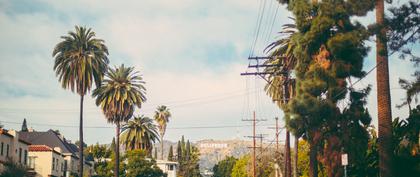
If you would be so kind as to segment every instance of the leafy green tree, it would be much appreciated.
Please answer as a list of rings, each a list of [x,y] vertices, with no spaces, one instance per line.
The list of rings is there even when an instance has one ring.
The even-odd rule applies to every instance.
[[[185,141],[184,136],[182,136],[181,141],[178,142],[177,154],[178,158],[177,159],[179,166],[179,170],[178,172],[179,176],[184,177],[201,177],[199,166],[199,156],[200,156],[198,148],[197,148],[189,143],[188,139],[186,144]]]
[[[296,18],[296,27],[298,31],[294,34],[292,39],[295,45],[293,53],[297,60],[294,70],[296,77],[296,96],[287,104],[286,124],[295,132],[302,133],[304,139],[308,140],[310,147],[309,157],[310,161],[310,176],[318,176],[318,157],[326,168],[328,176],[342,176],[343,172],[339,162],[341,152],[348,142],[341,138],[344,136],[351,137],[353,134],[347,135],[343,133],[354,133],[363,134],[361,127],[363,123],[360,117],[353,118],[345,116],[351,112],[366,112],[365,108],[356,105],[349,113],[344,114],[337,105],[340,101],[346,99],[348,82],[349,78],[361,78],[366,74],[362,71],[363,61],[367,54],[368,49],[363,42],[369,38],[369,33],[365,27],[351,19],[351,17],[364,15],[374,7],[374,0],[362,1],[349,0],[327,1],[318,1],[296,0],[287,2],[288,8]],[[350,129],[356,127],[356,131],[347,130],[343,132],[338,131],[344,124]],[[358,98],[351,101],[359,102],[365,98]],[[356,122],[348,127],[349,122]]]
[[[238,159],[232,169],[231,177],[247,177],[252,175],[248,175],[248,170],[250,167],[250,163],[249,165],[250,158],[249,154]]]
[[[420,104],[414,109],[413,109],[408,118],[404,120],[400,120],[399,118],[394,119],[393,124],[393,136],[394,138],[393,143],[393,147],[395,159],[395,169],[399,169],[398,174],[401,176],[413,177],[420,173],[420,152],[419,148],[420,122]]]
[[[59,81],[64,89],[70,89],[73,93],[76,89],[76,93],[80,95],[80,111],[79,134],[79,141],[83,143],[83,104],[84,96],[91,90],[93,82],[98,87],[101,83],[108,66],[109,61],[108,58],[108,49],[105,45],[103,40],[95,37],[96,34],[90,28],[88,29],[84,27],[75,26],[75,31],[70,31],[67,36],[62,36],[63,41],[59,42],[54,48],[52,55],[55,59],[53,68],[57,76]],[[83,146],[81,146],[79,153],[80,158],[79,165],[80,173],[79,171],[79,176],[83,176]]]
[[[21,132],[28,132],[27,124],[26,119],[27,118],[24,118],[21,129]]]
[[[309,158],[308,153],[309,155],[310,147],[306,140],[301,140],[299,141],[298,158],[298,176],[308,177],[310,173],[309,170]],[[318,164],[318,176],[323,177],[327,177],[325,168],[323,168],[322,164]]]
[[[121,144],[124,144],[127,150],[141,149],[145,150],[151,155],[153,148],[153,143],[158,140],[159,136],[157,131],[158,131],[156,126],[153,122],[153,120],[149,118],[142,115],[143,116],[136,116],[129,120],[128,123],[124,124],[122,130],[121,140]]]
[[[419,1],[409,0],[411,1],[400,2],[401,6],[397,7],[393,6],[389,9],[389,13],[387,13],[386,21],[387,37],[388,46],[391,54],[398,52],[401,59],[408,58],[412,61],[419,65],[420,61],[420,57],[415,55],[412,51],[412,44],[418,44],[420,40],[420,3]]]
[[[214,173],[213,177],[226,177],[231,175],[233,167],[238,159],[235,158],[231,156],[227,157],[223,160],[218,162],[213,168],[213,173]]]
[[[178,162],[182,160],[182,150],[181,143],[182,142],[178,141],[177,146],[177,160]]]
[[[115,149],[116,150],[115,155],[116,155],[115,176],[118,177],[119,167],[119,150],[120,126],[122,122],[127,122],[133,114],[136,107],[140,108],[142,104],[146,101],[145,92],[144,82],[142,77],[136,72],[135,72],[133,67],[126,67],[122,64],[121,66],[109,69],[109,70],[106,74],[106,78],[99,87],[94,90],[92,96],[96,98],[96,105],[100,106],[108,122],[116,124],[116,141],[118,144]]]
[[[172,144],[169,149],[168,157],[168,161],[174,161],[173,147]]]
[[[11,161],[7,161],[3,164],[4,168],[3,170],[0,174],[0,177],[29,177],[28,173],[28,169],[23,165],[16,163],[15,163]]]
[[[160,105],[162,106],[158,106],[154,116],[155,121],[158,123],[159,133],[160,131],[161,149],[161,159],[163,159],[164,150],[163,145],[164,143],[163,138],[166,132],[167,123],[169,122],[169,118],[171,117],[171,114],[169,110],[165,105]]]
[[[156,161],[152,159],[153,160],[150,160],[146,159],[146,154],[148,153],[143,150],[136,149],[136,150],[127,151],[126,158],[127,156],[127,164],[126,169],[127,173],[126,177],[166,177],[167,175],[156,165]]]

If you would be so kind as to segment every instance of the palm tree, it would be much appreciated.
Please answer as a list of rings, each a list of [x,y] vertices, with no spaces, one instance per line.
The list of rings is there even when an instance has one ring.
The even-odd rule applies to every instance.
[[[384,177],[393,176],[392,163],[392,116],[391,103],[390,90],[389,79],[388,56],[386,34],[386,28],[382,27],[385,25],[384,20],[384,0],[376,0],[376,24],[382,28],[378,34],[376,34],[376,59],[377,67],[376,69],[377,73],[376,77],[377,81],[377,93],[378,115],[378,140],[379,158],[380,176]]]
[[[163,138],[165,134],[166,130],[167,124],[169,121],[170,116],[171,118],[171,114],[169,110],[166,106],[162,105],[160,106],[158,106],[156,111],[155,112],[154,118],[155,120],[158,124],[158,126],[161,138],[161,158],[163,161]]]
[[[267,60],[265,64],[271,66],[266,68],[266,72],[270,72],[275,74],[269,75],[268,80],[267,78],[268,83],[265,87],[266,92],[273,100],[273,101],[277,102],[278,106],[284,110],[286,110],[286,106],[289,100],[292,96],[294,92],[293,84],[294,80],[290,78],[290,74],[294,68],[296,64],[296,58],[293,54],[293,51],[296,46],[292,39],[293,35],[298,32],[295,24],[284,24],[282,30],[280,33],[281,37],[280,39],[270,44],[265,50],[270,53],[271,59]],[[285,177],[291,177],[291,164],[290,141],[290,131],[286,127],[286,137],[285,148],[286,152],[285,154],[286,158],[285,169]],[[297,153],[294,158],[297,162]],[[295,146],[295,152],[297,152],[297,146]],[[298,168],[295,166],[295,174]],[[295,141],[298,141],[298,138],[295,138]],[[299,137],[296,134],[295,137]]]
[[[53,68],[61,84],[64,89],[69,89],[73,92],[76,91],[80,96],[79,142],[83,142],[83,104],[84,96],[91,90],[93,82],[98,87],[101,83],[109,62],[107,55],[108,55],[108,50],[104,43],[104,40],[95,37],[96,34],[90,28],[88,29],[84,27],[75,26],[75,31],[70,31],[67,36],[62,36],[63,41],[59,42],[54,48],[52,55],[55,59]],[[80,158],[79,165],[79,176],[83,176],[83,146],[80,146],[79,157]]]
[[[92,96],[96,98],[96,105],[100,106],[108,122],[116,124],[116,139],[117,145],[115,149],[116,161],[115,172],[115,176],[118,177],[119,175],[119,142],[120,126],[121,122],[127,122],[132,116],[136,107],[141,108],[141,105],[146,101],[145,92],[144,82],[142,78],[138,73],[134,71],[134,67],[126,67],[122,64],[121,66],[109,69],[110,70],[106,73],[106,77],[100,86],[94,90]]]
[[[159,140],[159,137],[158,130],[152,119],[149,118],[142,115],[142,116],[133,117],[131,120],[129,120],[127,124],[123,125],[122,129],[121,140],[121,144],[125,145],[126,150],[141,149],[145,150],[150,154],[152,150],[153,144],[156,140]]]

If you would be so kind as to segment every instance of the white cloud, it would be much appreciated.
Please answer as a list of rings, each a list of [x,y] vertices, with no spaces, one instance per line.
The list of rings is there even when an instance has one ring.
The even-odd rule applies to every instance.
[[[134,66],[141,71],[146,82],[148,102],[137,113],[152,116],[154,110],[158,104],[168,104],[174,116],[170,123],[167,138],[175,141],[183,134],[194,140],[205,138],[226,139],[248,135],[249,127],[230,129],[170,129],[175,127],[225,125],[243,125],[242,118],[251,118],[250,110],[256,109],[255,98],[260,101],[257,111],[258,116],[269,120],[266,124],[274,124],[274,116],[282,117],[281,113],[261,91],[255,91],[255,85],[260,88],[265,82],[257,78],[257,84],[250,78],[241,77],[239,73],[245,71],[247,63],[246,59],[253,34],[258,7],[258,1],[253,0],[205,1],[190,0],[174,1],[170,0],[150,1],[43,1],[37,2],[30,1],[22,5],[8,0],[0,5],[0,90],[4,91],[0,96],[0,120],[6,122],[21,122],[25,116],[30,124],[53,124],[78,125],[79,97],[67,90],[62,90],[52,69],[53,61],[51,54],[53,46],[60,40],[59,36],[64,35],[76,24],[85,25],[93,28],[99,38],[105,39],[110,51],[111,65],[125,64]],[[95,105],[92,98],[87,97],[85,104],[85,126],[109,126],[100,111]],[[88,143],[101,142],[110,142],[115,130],[109,128],[99,129],[86,128],[85,139]],[[411,71],[405,69],[411,63],[397,61],[391,64],[391,88],[396,87],[397,78],[409,75]],[[38,130],[59,129],[68,137],[74,140],[78,139],[77,126],[72,128],[33,125]],[[289,13],[281,6],[277,19],[280,23],[274,25],[273,34],[278,30],[280,24],[288,22]],[[373,91],[368,101],[373,118],[376,114]],[[398,90],[393,90],[393,107],[397,102],[401,94]],[[374,84],[374,73],[361,83]],[[8,127],[19,128],[18,124],[5,123]],[[404,110],[398,111],[394,109],[394,115],[403,115]],[[259,131],[269,133],[271,131],[262,126]],[[261,41],[265,42],[266,33],[262,32]],[[366,60],[373,60],[372,55]]]

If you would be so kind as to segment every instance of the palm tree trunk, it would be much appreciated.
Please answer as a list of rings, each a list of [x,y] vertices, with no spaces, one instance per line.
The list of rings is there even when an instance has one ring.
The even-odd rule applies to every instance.
[[[295,156],[294,157],[294,177],[298,177],[298,145],[299,137],[295,136],[294,147]]]
[[[119,121],[117,121],[116,126],[116,138],[115,155],[115,177],[119,177],[119,145],[120,139],[119,141],[120,131],[120,125]]]
[[[290,134],[289,130],[286,129],[285,152],[285,177],[291,177],[291,161],[290,144]]]
[[[79,129],[79,149],[80,147],[79,156],[79,176],[82,177],[83,177],[83,168],[84,160],[83,153],[84,149],[83,144],[84,146],[83,135],[83,106],[84,96],[82,93],[80,100],[80,112]]]
[[[384,25],[384,0],[376,0],[376,22],[381,28],[380,32],[376,36],[376,51],[377,73],[376,77],[377,81],[377,92],[378,114],[378,143],[379,157],[380,177],[389,177],[393,176],[392,169],[392,122],[391,101],[389,81],[388,54],[387,50],[386,29],[383,25]]]
[[[164,152],[163,145],[164,147],[163,142],[164,144],[163,138],[163,134],[161,134],[161,159],[164,160],[163,154],[164,154],[163,150]]]
[[[309,156],[309,167],[310,165],[309,172],[309,176],[312,177],[318,177],[318,167],[317,154],[317,150],[315,145],[314,142],[309,141],[310,145]]]

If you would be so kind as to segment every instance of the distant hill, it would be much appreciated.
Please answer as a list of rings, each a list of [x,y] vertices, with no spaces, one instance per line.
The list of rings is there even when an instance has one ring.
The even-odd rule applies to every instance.
[[[232,156],[238,158],[242,156],[251,152],[248,147],[252,147],[252,141],[238,140],[239,139],[233,140],[215,140],[209,139],[207,140],[201,140],[193,143],[193,145],[197,147],[200,151],[200,167],[201,171],[208,170],[212,169],[214,165],[228,156]],[[164,141],[164,158],[166,159],[168,154],[170,145],[172,145],[174,149],[174,153],[176,153],[177,144],[173,142],[168,141]],[[158,156],[160,159],[160,143],[154,144],[158,149]],[[263,144],[264,147],[268,146],[268,144]],[[283,145],[281,145],[281,149],[283,149]],[[259,151],[256,152],[259,153]],[[259,147],[259,142],[258,145]]]

